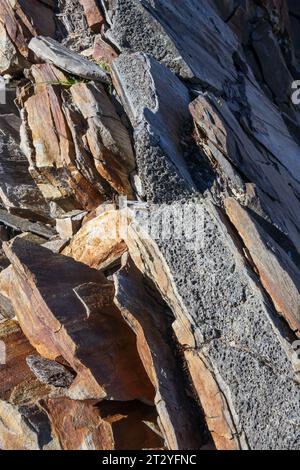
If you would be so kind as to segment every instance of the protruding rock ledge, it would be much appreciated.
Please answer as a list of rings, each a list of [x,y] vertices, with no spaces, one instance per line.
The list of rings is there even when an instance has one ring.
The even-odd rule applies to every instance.
[[[22,329],[32,344],[42,356],[52,359],[62,356],[76,372],[77,376],[69,390],[69,396],[83,398],[129,400],[139,399],[149,404],[153,403],[154,393],[153,388],[144,370],[135,346],[135,336],[122,318],[117,308],[113,305],[114,287],[101,273],[75,261],[70,258],[55,254],[45,248],[17,238],[5,246],[5,251],[12,264],[13,268],[10,290],[10,297]],[[45,262],[48,268],[44,270]]]
[[[110,84],[110,80],[108,74],[98,65],[88,60],[81,55],[71,51],[52,38],[39,36],[31,40],[28,47],[36,56],[44,62],[52,64],[64,71],[74,76],[89,80],[99,81],[103,83]]]

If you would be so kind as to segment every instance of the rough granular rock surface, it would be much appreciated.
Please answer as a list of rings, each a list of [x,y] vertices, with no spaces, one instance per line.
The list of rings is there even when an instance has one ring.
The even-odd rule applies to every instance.
[[[114,61],[113,68],[116,81],[121,90],[124,105],[134,127],[134,135],[136,147],[136,156],[139,173],[143,186],[143,191],[149,201],[172,201],[180,195],[193,192],[194,184],[182,154],[180,141],[183,128],[189,120],[187,105],[190,101],[187,88],[164,66],[153,60],[150,56],[143,54],[126,55]]]
[[[0,5],[0,163],[0,450],[143,450],[300,450],[300,177],[300,93],[300,8],[295,0],[31,0],[1,0]]]
[[[54,361],[40,357],[34,356],[28,356],[26,360],[29,367],[38,379],[43,383],[50,384],[56,387],[67,387],[71,385],[74,379],[75,375],[71,372],[64,366]]]
[[[203,202],[194,200],[193,203],[202,205],[201,214],[203,214],[201,239],[196,239],[196,232],[190,241],[170,237],[166,242],[155,240],[156,255],[161,257],[170,271],[170,278],[175,287],[177,300],[180,307],[188,312],[194,341],[193,347],[195,355],[200,354],[207,358],[211,371],[220,389],[226,397],[227,405],[233,420],[235,432],[242,448],[272,449],[276,441],[276,448],[289,448],[291,434],[298,446],[300,435],[298,430],[299,418],[299,375],[291,363],[292,348],[287,336],[287,328],[279,319],[273,307],[259,285],[257,278],[243,260],[238,243],[232,235],[231,230],[222,220],[218,220],[218,212],[210,204],[206,206]],[[140,234],[139,243],[129,243],[134,256],[138,256],[141,248],[141,257],[144,269],[160,288],[161,284],[153,265],[154,247],[149,248]],[[168,210],[168,206],[157,211],[156,217],[161,219]],[[171,208],[179,213],[179,205],[191,204],[186,199]],[[194,219],[184,220],[191,227],[195,227]],[[139,213],[133,224],[143,223],[144,214],[139,222]],[[170,294],[162,291],[162,295],[172,301]],[[284,400],[282,390],[286,390]]]

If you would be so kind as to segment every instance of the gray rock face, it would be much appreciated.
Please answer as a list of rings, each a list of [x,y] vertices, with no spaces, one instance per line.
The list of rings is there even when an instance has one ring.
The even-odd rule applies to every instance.
[[[180,206],[198,192],[182,146],[184,128],[189,121],[186,105],[193,100],[187,90],[197,91],[199,97],[189,106],[195,122],[199,146],[214,167],[221,201],[228,192],[250,207],[274,228],[268,231],[295,264],[299,253],[299,188],[298,173],[300,147],[287,126],[281,105],[289,99],[289,88],[292,78],[279,43],[277,33],[267,22],[262,22],[262,30],[256,25],[256,53],[262,65],[260,85],[247,63],[246,56],[239,47],[237,38],[226,24],[219,25],[219,17],[206,2],[188,2],[146,1],[125,3],[120,1],[109,2],[110,36],[124,53],[112,65],[122,101],[133,126],[138,169],[147,202],[163,203],[176,201],[177,213],[181,213]],[[174,326],[179,341],[186,350],[186,359],[196,387],[198,370],[199,398],[204,408],[209,427],[222,449],[231,441],[238,448],[265,449],[300,449],[299,418],[299,373],[292,359],[294,335],[280,319],[274,305],[274,294],[269,300],[256,274],[253,260],[243,254],[244,247],[234,233],[225,214],[206,199],[200,197],[193,202],[201,206],[204,214],[202,239],[190,247],[185,237],[176,237],[172,231],[169,239],[144,237],[140,230],[143,222],[137,220],[128,244],[132,258],[156,284],[175,314],[178,324]],[[185,62],[192,74],[185,74],[175,66],[171,48],[167,47],[168,59],[160,55],[148,33],[137,26],[128,34],[130,3],[146,21],[151,21],[153,31],[164,30],[166,38],[180,51],[179,63]],[[221,411],[229,428],[220,430],[211,418],[214,408],[203,390],[202,375],[197,358],[201,358],[216,388],[225,400]],[[165,65],[182,78],[197,79],[197,84],[184,83],[166,70]],[[162,206],[155,217],[166,221],[168,206]],[[272,76],[272,60],[266,64],[268,52],[280,65]],[[195,214],[184,225],[195,228]],[[186,323],[191,326],[192,340],[186,331]],[[204,25],[197,32],[193,31],[193,24]],[[192,10],[196,19],[187,26]],[[222,436],[228,436],[227,444],[219,443]],[[256,5],[252,4],[251,14],[256,12]],[[143,51],[131,55],[127,51]],[[290,106],[290,116],[296,111]],[[275,245],[270,242],[266,250]],[[263,9],[263,17],[269,18]],[[262,45],[262,36],[267,39]]]
[[[207,0],[202,1],[192,0],[170,2],[166,0],[157,0],[153,2],[146,0],[110,0],[104,3],[107,7],[107,16],[111,24],[111,29],[107,34],[110,40],[123,51],[135,52],[142,51],[152,56],[157,60],[168,66],[171,70],[185,78],[195,78],[207,86],[220,90],[224,81],[234,78],[236,74],[233,65],[232,57],[238,46],[237,40],[216,14]]]
[[[34,223],[15,215],[11,214],[4,210],[0,209],[0,223],[12,229],[17,232],[29,232],[35,234],[44,238],[49,239],[56,235],[56,231],[50,226],[45,225],[39,222]]]
[[[35,53],[38,58],[48,63],[52,64],[65,71],[71,74],[85,79],[98,81],[109,84],[110,80],[106,72],[99,66],[88,60],[75,52],[73,52],[53,39],[40,36],[31,40],[28,47]]]
[[[289,101],[290,97],[290,92],[293,79],[284,60],[280,47],[275,37],[270,24],[266,20],[261,20],[256,25],[252,35],[252,41],[254,48],[259,60],[264,78],[278,102]],[[272,66],[275,62],[277,67]]]
[[[191,76],[192,72],[182,58],[172,39],[160,24],[139,0],[113,0],[108,2],[104,2],[104,7],[106,4],[107,18],[112,28],[107,32],[107,36],[120,50],[134,52],[144,51],[152,55],[155,59],[172,68],[173,71],[187,77]]]
[[[56,8],[55,12],[56,26],[56,40],[73,51],[79,52],[92,46],[93,38],[88,26],[84,11],[80,1],[78,0],[55,0]]]
[[[121,92],[125,108],[134,127],[134,134],[136,146],[136,154],[137,164],[144,190],[148,200],[154,201],[175,199],[182,194],[188,194],[194,191],[195,187],[184,160],[181,148],[181,135],[190,118],[188,110],[189,98],[188,90],[165,66],[158,63],[146,54],[123,55],[113,63],[113,70]]]
[[[39,356],[29,356],[26,360],[27,364],[39,381],[45,384],[52,385],[59,388],[66,388],[70,386],[74,380],[75,376],[75,373],[73,373],[63,365],[53,361],[43,358]]]
[[[185,205],[192,202],[203,214],[203,224],[195,223],[195,211],[191,211],[190,219],[185,219],[184,229],[188,227],[192,236],[188,243],[184,236],[175,236],[173,231],[167,241],[158,236],[154,241],[157,252],[140,231],[137,246],[132,250],[133,256],[140,251],[146,272],[153,280],[175,312],[174,297],[170,296],[171,288],[166,291],[162,289],[163,284],[154,267],[158,256],[168,266],[170,283],[175,289],[177,301],[177,320],[182,324],[178,311],[178,305],[191,326],[195,342],[194,355],[203,355],[219,388],[226,398],[226,403],[233,422],[233,433],[237,436],[239,448],[262,449],[300,449],[299,419],[300,411],[300,399],[299,376],[291,361],[292,349],[286,338],[286,330],[278,320],[274,309],[264,295],[255,276],[251,273],[239,251],[238,243],[230,229],[220,216],[220,212],[210,203],[195,199],[181,201],[172,206],[175,215],[174,224]],[[167,205],[156,209],[156,219],[163,218],[169,209]],[[135,222],[136,226],[142,225],[145,215],[137,212]],[[197,232],[200,226],[204,228],[197,240]],[[212,431],[214,427],[207,415]],[[179,331],[183,332],[183,326],[178,326]]]
[[[288,350],[284,345],[284,334],[276,324],[274,318],[274,312],[245,269],[236,258],[235,248],[226,234],[227,228],[220,221],[216,222],[211,214],[205,210],[204,249],[190,253],[181,241],[163,244],[162,249],[175,278],[179,293],[192,317],[196,331],[200,330],[203,340],[196,343],[211,362],[215,375],[219,377],[220,389],[227,390],[226,394],[239,436],[244,434],[249,447],[253,449],[300,448],[299,417],[300,410],[299,405],[300,389],[290,361]],[[179,271],[176,261],[180,255],[181,267]],[[284,389],[285,399],[281,400]]]
[[[270,218],[283,232],[287,232],[298,250],[300,249],[298,231],[300,224],[298,206],[299,202],[298,197],[300,188],[299,184],[298,171],[294,171],[298,166],[300,148],[288,133],[283,120],[274,107],[251,85],[247,83],[246,94],[255,106],[251,109],[252,135],[243,129],[225,101],[219,99],[209,93],[198,97],[191,105],[191,112],[201,135],[200,140],[208,155],[219,163],[220,172],[225,178],[229,178],[233,187],[235,182],[233,177],[223,165],[223,157],[230,161],[234,167],[256,185],[263,208]],[[259,103],[264,103],[264,109],[268,109],[268,113],[264,116]],[[256,136],[257,142],[252,138]]]

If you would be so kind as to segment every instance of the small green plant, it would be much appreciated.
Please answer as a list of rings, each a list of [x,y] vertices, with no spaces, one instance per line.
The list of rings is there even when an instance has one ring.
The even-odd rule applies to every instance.
[[[103,60],[95,60],[95,63],[107,73],[110,75],[111,73],[111,68],[109,64]]]
[[[38,82],[37,81],[36,85],[42,84],[51,85],[58,85],[66,88],[70,88],[74,85],[79,83],[83,83],[87,82],[87,80],[78,78],[78,77],[71,76],[65,80],[50,81]]]

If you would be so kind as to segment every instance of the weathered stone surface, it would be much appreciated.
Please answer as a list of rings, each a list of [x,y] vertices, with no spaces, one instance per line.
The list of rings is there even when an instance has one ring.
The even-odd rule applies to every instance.
[[[45,248],[30,243],[17,237],[10,244],[6,244],[5,251],[13,266],[13,277],[10,288],[10,297],[22,329],[32,344],[42,356],[52,359],[62,356],[78,374],[69,391],[73,397],[81,394],[80,398],[91,398],[102,399],[106,397],[117,400],[140,399],[148,403],[153,400],[153,390],[135,349],[135,337],[122,318],[120,313],[113,304],[114,287],[101,273],[66,257],[55,254]],[[46,262],[48,267],[46,271],[42,268]]]
[[[93,85],[78,84],[71,87],[71,94],[74,105],[81,114],[84,122],[87,121],[88,128],[82,138],[86,143],[87,147],[93,155],[95,167],[102,178],[117,192],[132,197],[132,192],[129,178],[129,174],[135,169],[135,162],[130,139],[128,132],[117,113],[113,104],[102,87]]]
[[[80,228],[83,220],[87,212],[77,211],[72,211],[74,212],[64,214],[63,216],[56,220],[56,229],[61,238],[65,240],[70,239]]]
[[[55,36],[55,26],[53,10],[54,5],[47,5],[44,1],[34,0],[29,1],[19,0],[14,1],[6,0],[2,0],[0,6],[0,74],[8,73],[13,74],[21,72],[24,67],[28,66],[33,57],[27,46],[32,36],[39,34],[44,34],[51,37]]]
[[[149,406],[136,402],[104,402],[100,403],[96,406],[90,403],[64,399],[51,399],[44,402],[44,406],[50,415],[54,426],[64,449],[67,450],[127,450],[150,449],[162,448],[163,444],[161,437],[152,430],[149,424],[155,429],[156,423],[156,418],[155,409]]]
[[[299,202],[298,196],[300,188],[296,169],[299,163],[299,154],[300,148],[288,132],[282,119],[275,109],[265,101],[264,104],[269,112],[264,119],[259,102],[259,96],[251,85],[246,91],[255,98],[257,104],[252,115],[253,134],[256,134],[264,148],[257,146],[242,128],[226,103],[210,94],[201,95],[191,104],[190,108],[199,132],[199,140],[208,157],[217,163],[217,169],[223,178],[228,180],[239,197],[245,196],[245,189],[236,185],[233,176],[235,172],[227,168],[228,162],[248,179],[256,185],[260,201],[265,211],[274,224],[281,228],[283,233],[287,233],[297,249],[300,250],[298,231],[300,225],[298,208]],[[260,98],[260,104],[264,102]],[[263,132],[260,131],[263,125]]]
[[[9,1],[3,0],[0,7],[0,41],[1,45],[0,68],[1,73],[13,73],[19,70],[27,64],[28,52],[26,46],[26,39],[15,17],[13,9]]]
[[[55,387],[63,387],[61,388],[69,387],[72,383],[74,381],[75,373],[73,373],[63,365],[57,362],[37,356],[31,356],[26,357],[26,363],[33,373],[41,383],[52,385]]]
[[[291,87],[293,79],[286,64],[279,45],[270,25],[267,21],[263,20],[257,23],[252,34],[252,43],[260,63],[264,79],[279,103],[285,100],[287,103],[290,99]],[[272,67],[274,63],[276,63],[276,68]]]
[[[92,46],[93,42],[93,37],[87,23],[87,19],[84,13],[83,6],[79,0],[57,0],[57,4],[56,25],[57,23],[56,39],[65,46],[76,52],[80,52]]]
[[[284,448],[299,448],[299,435],[296,423],[299,415],[299,394],[298,377],[291,359],[293,350],[286,340],[285,328],[277,321],[275,311],[265,298],[257,282],[249,272],[232,233],[218,211],[211,205],[204,204],[203,238],[201,243],[195,239],[195,244],[186,242],[184,238],[172,237],[165,241],[160,238],[152,241],[139,226],[131,225],[127,242],[130,253],[136,263],[153,281],[173,310],[177,320],[174,327],[177,336],[186,351],[185,356],[193,381],[206,415],[208,424],[217,446],[221,448],[257,448],[261,449]],[[189,220],[184,223],[193,228],[194,216],[192,212]],[[212,409],[216,410],[216,419],[210,419]],[[207,380],[201,373],[207,369]],[[177,211],[182,210],[178,202]],[[158,213],[168,209],[160,208]],[[282,393],[286,398],[282,402]]]
[[[91,210],[116,192],[133,198],[129,176],[135,167],[135,162],[129,134],[117,113],[112,102],[101,84],[74,82],[54,67],[44,64],[31,68],[31,78],[35,86],[30,97],[22,89],[19,94],[19,101],[22,108],[22,146],[30,164],[31,172],[45,198],[56,202],[63,210],[72,210],[78,207]],[[45,124],[49,127],[49,132],[45,134],[44,130]]]
[[[9,84],[5,103],[2,89],[0,99],[0,338],[8,352],[8,363],[0,367],[0,449],[87,449],[104,450],[208,448],[211,436],[218,449],[300,449],[299,343],[300,230],[299,209],[300,112],[290,85],[300,78],[300,2],[275,0],[0,0],[0,72]],[[13,88],[19,86],[16,110]],[[20,326],[8,319],[16,316]],[[58,238],[53,228],[57,219]]]
[[[48,399],[43,404],[44,408],[50,416],[52,423],[55,428],[61,444],[64,450],[113,450],[115,445],[111,431],[110,426],[103,422],[99,414],[97,407],[84,401],[76,401],[65,398],[63,399]]]
[[[143,51],[169,67],[184,78],[191,78],[196,77],[204,84],[220,89],[225,81],[233,78],[235,74],[232,57],[234,52],[238,49],[236,38],[216,14],[207,0],[187,0],[183,2],[170,2],[166,0],[159,0],[154,3],[148,0],[110,0],[106,3],[107,7],[107,16],[112,28],[107,32],[107,36],[121,51],[136,52]]]
[[[232,36],[229,27],[222,23],[219,29],[217,40],[215,27],[219,20],[217,14],[208,9],[203,13],[206,2],[201,2],[197,14],[201,15],[203,19],[208,12],[213,21],[207,22],[200,34],[207,28],[206,38],[197,43],[203,52],[214,58],[218,57],[218,52],[212,50],[213,36],[222,51],[231,52],[229,61],[223,58],[220,62],[224,65],[222,72],[216,74],[214,68],[210,68],[210,62],[203,67],[200,54],[196,56],[191,55],[187,61],[190,66],[194,65],[201,66],[202,72],[195,68],[194,76],[200,79],[204,69],[209,78],[205,80],[205,87],[211,90],[210,94],[218,107],[217,115],[222,115],[222,119],[229,108],[235,121],[228,122],[228,127],[239,135],[245,136],[249,142],[243,144],[246,148],[250,145],[259,157],[273,162],[268,169],[272,174],[271,188],[267,190],[259,184],[258,180],[264,177],[265,172],[261,172],[257,175],[246,173],[247,178],[262,188],[262,198],[274,197],[274,201],[265,201],[264,208],[269,214],[273,222],[278,225],[283,232],[288,231],[295,245],[298,245],[298,231],[290,220],[283,220],[289,218],[289,214],[284,215],[285,207],[277,211],[276,202],[280,196],[273,194],[277,187],[277,176],[283,182],[286,178],[290,180],[290,193],[285,201],[292,199],[289,212],[297,209],[298,181],[291,181],[295,176],[291,168],[298,163],[299,147],[293,136],[297,133],[298,119],[293,110],[288,108],[283,118],[278,110],[272,103],[265,91],[266,87],[259,87],[246,63],[246,58],[239,49],[236,38]],[[165,1],[161,0],[151,6],[145,1],[136,8],[143,10],[142,4],[146,6],[146,15],[152,15],[178,43],[187,40],[187,35],[180,34],[182,21],[186,21],[190,8],[196,10],[195,5],[192,1],[185,2],[184,9],[179,4],[175,11]],[[137,95],[136,90],[142,88],[139,77],[143,68],[131,65],[130,70],[124,66],[119,78],[120,92],[124,103],[134,127],[136,127],[134,120],[135,113],[139,113],[139,109],[136,99]],[[282,63],[276,75],[272,74],[271,67],[267,63],[270,84],[278,94],[278,100],[289,100],[288,89],[291,79],[280,48],[277,37],[273,36],[274,46],[277,52],[277,59]],[[130,24],[128,17],[120,7],[122,2],[116,2],[111,10],[116,12],[112,18],[112,31],[123,31],[124,24]],[[137,25],[137,30],[132,43],[125,44],[124,50],[135,50],[134,41],[139,42],[139,49],[150,53],[153,46],[149,39],[150,35],[143,36]],[[240,155],[234,165],[238,165],[243,156],[241,149],[235,150],[236,143],[231,143],[232,137],[228,137],[228,154],[230,158],[234,153]],[[150,75],[152,79],[151,85],[144,85],[148,90],[153,88],[153,81],[158,89],[157,81],[164,81],[152,66]],[[131,57],[125,56],[116,60],[114,70],[123,61],[128,65]],[[171,97],[171,92],[160,94],[159,103],[161,107],[165,96]],[[171,33],[165,19],[167,9],[170,15],[167,20],[173,24]],[[232,48],[220,46],[225,37],[230,43]],[[155,143],[151,142],[147,147],[147,153],[155,147]],[[141,164],[141,175],[147,165],[149,159]],[[137,157],[139,161],[139,140],[136,136]],[[182,45],[180,49],[182,58],[187,48]],[[138,100],[148,107],[145,96],[149,96],[144,92],[144,101]],[[216,149],[220,159],[227,163],[222,154]],[[131,88],[126,83],[132,73],[130,84],[135,83]],[[225,101],[219,99],[220,88]],[[200,92],[203,88],[203,86],[193,86]],[[177,98],[178,109],[184,108],[184,102],[180,106]],[[279,88],[278,83],[284,83],[284,87]],[[230,77],[224,78],[225,73],[230,73]],[[186,27],[186,31],[190,34],[191,28]],[[176,18],[181,11],[181,19]],[[207,84],[208,80],[212,80],[208,88]],[[148,184],[151,179],[148,171]],[[167,109],[172,109],[170,103]],[[283,120],[288,121],[288,127]],[[204,118],[209,120],[209,115]],[[161,57],[155,55],[161,61]],[[294,214],[290,219],[294,220]],[[147,154],[144,149],[143,155]],[[286,198],[284,193],[281,197]],[[224,37],[220,32],[224,32]]]
[[[35,377],[30,371],[26,363],[27,356],[36,352],[24,335],[19,325],[14,321],[8,320],[0,324],[0,338],[5,346],[3,357],[1,353],[1,359],[0,372],[1,380],[0,399],[18,405],[24,405],[35,401],[48,395],[50,390],[49,388],[39,384]]]
[[[57,238],[50,240],[51,241],[45,243],[43,246],[48,249],[55,253],[59,253],[63,251],[64,247],[65,249],[67,245],[69,241],[70,240],[63,240],[59,238]]]
[[[238,450],[242,447],[236,435],[236,430],[227,404],[226,397],[224,395],[207,363],[204,355],[198,354],[191,350],[186,350],[185,356],[192,379],[198,393],[201,398],[201,402],[205,410],[207,424],[217,449],[228,450]]]
[[[231,221],[240,235],[260,276],[262,284],[272,299],[277,311],[283,315],[290,325],[293,331],[300,331],[300,296],[299,292],[300,288],[300,275],[298,267],[280,244],[272,236],[272,228],[262,219],[260,219],[248,210],[243,208],[232,198],[228,198],[225,202],[226,211]]]
[[[14,318],[15,314],[14,310],[10,301],[9,298],[8,298],[0,293],[0,321],[3,321],[7,319],[11,319]],[[1,281],[0,283],[1,285]]]
[[[118,57],[117,53],[108,43],[104,41],[100,35],[97,35],[94,42],[92,54],[93,59],[97,62],[102,61],[110,66],[111,66],[113,60]]]
[[[63,254],[83,263],[93,268],[100,269],[104,269],[119,261],[121,257],[127,248],[124,239],[124,227],[126,231],[127,218],[125,220],[117,210],[104,212],[97,217],[86,223],[71,241],[71,243],[64,249]]]
[[[104,19],[99,8],[97,0],[80,0],[80,2],[83,6],[88,25],[94,32],[100,32],[105,20]]]
[[[6,365],[0,365],[1,386],[0,391],[0,446],[2,450],[33,450],[48,449],[57,450],[61,447],[65,450],[98,450],[156,448],[163,446],[161,436],[152,430],[157,426],[155,408],[137,402],[121,403],[116,402],[102,403],[97,406],[90,402],[70,400],[58,394],[56,398],[52,391],[54,386],[64,387],[70,385],[74,377],[66,368],[57,363],[32,355],[35,351],[23,334],[16,322],[7,321],[0,324],[0,340],[5,342],[6,350]],[[152,423],[153,429],[149,428],[149,423]],[[40,382],[48,384],[42,386]]]
[[[19,133],[21,124],[21,120],[17,114],[17,109],[12,102],[16,94],[11,90],[7,90],[6,95],[6,104],[1,107],[0,114],[0,124],[1,128],[0,141],[0,199],[5,208],[11,212],[36,220],[45,220],[49,219],[49,209],[47,205],[29,172],[27,159],[20,150],[19,145]]]
[[[192,400],[187,393],[188,383],[183,373],[180,377],[180,363],[176,354],[176,344],[172,339],[172,327],[173,317],[167,306],[160,303],[159,295],[155,295],[155,289],[141,274],[130,259],[125,255],[122,268],[114,277],[116,288],[116,294],[115,301],[125,319],[137,336],[137,347],[144,366],[156,390],[155,402],[159,418],[160,426],[168,448],[173,450],[180,449],[191,449],[200,448],[202,444],[203,426],[201,430],[201,416],[191,404]]]
[[[46,200],[69,200],[72,196],[72,191],[69,187],[68,183],[72,176],[76,179],[77,175],[72,166],[70,173],[64,167],[64,162],[71,162],[74,151],[71,135],[61,108],[62,103],[58,84],[67,82],[67,77],[56,69],[47,65],[41,65],[32,67],[33,80],[36,84],[36,89],[31,89],[30,95],[24,89],[20,91],[18,98],[22,111],[21,145],[30,164],[30,171]],[[74,210],[75,203],[71,201],[71,206]],[[44,132],[46,125],[48,132]]]
[[[47,414],[34,405],[30,406],[18,407],[4,401],[0,400],[0,446],[1,450],[28,450],[62,450],[56,436],[51,435],[51,426]]]
[[[0,209],[0,222],[6,226],[11,228],[17,232],[30,232],[34,234],[38,235],[44,238],[48,239],[54,236],[57,232],[51,226],[43,224],[39,222],[31,222],[18,216],[11,214],[4,210]]]
[[[38,58],[59,68],[68,73],[85,79],[98,81],[109,84],[110,80],[108,74],[98,65],[91,62],[79,54],[72,52],[67,48],[56,41],[48,37],[39,36],[32,39],[29,44],[29,48]]]
[[[134,128],[134,132],[137,166],[142,182],[143,195],[153,202],[163,199],[171,200],[180,194],[184,193],[188,194],[193,191],[194,187],[192,179],[189,173],[180,148],[180,140],[184,127],[189,120],[188,112],[189,96],[187,89],[166,67],[154,61],[151,57],[144,54],[137,53],[130,55],[122,55],[113,62],[114,80],[121,96],[127,113]]]
[[[37,450],[46,449],[59,450],[60,446],[55,434],[52,433],[51,425],[48,417],[44,411],[36,404],[39,400],[47,397],[52,388],[40,384],[35,378],[26,364],[26,356],[35,352],[16,322],[10,321],[6,321],[0,324],[0,339],[5,346],[5,363],[0,365],[0,446],[1,450]]]
[[[6,257],[6,259],[8,263],[4,270],[3,268],[2,268],[0,276],[0,290],[1,296],[2,296],[9,300],[10,296],[10,288],[12,280],[12,267],[9,261]]]
[[[286,331],[276,318],[276,312],[268,302],[245,264],[237,241],[218,211],[211,206],[197,201],[204,213],[204,233],[200,233],[201,238],[187,242],[177,232],[177,237],[168,236],[165,242],[157,232],[157,239],[149,239],[149,233],[144,233],[145,207],[134,221],[130,210],[128,215],[130,224],[126,240],[130,253],[139,268],[154,281],[158,289],[171,307],[176,319],[174,327],[179,343],[183,346],[189,371],[205,413],[208,425],[217,447],[223,449],[252,448],[289,448],[288,433],[295,435],[296,428],[288,429],[298,412],[294,408],[299,398],[298,386],[290,385],[298,380],[291,358],[294,351],[285,339]],[[145,307],[135,308],[140,293],[144,302],[146,296],[139,287],[134,294],[130,294],[138,283],[133,282],[119,291],[118,283],[130,277],[130,270],[125,269],[116,275],[117,293],[127,307],[121,310],[138,335],[138,347],[149,375],[155,381],[149,357],[149,347],[156,348],[159,341],[149,327]],[[281,403],[281,388],[289,395],[292,405],[287,408]],[[284,416],[280,422],[287,430],[285,438],[277,433],[277,417]],[[157,210],[156,220],[163,217],[168,220],[168,206]],[[253,428],[247,417],[249,413],[258,425],[261,433],[253,432]],[[194,210],[189,221],[185,220],[185,224],[196,229]],[[179,203],[173,210],[179,219],[182,209]],[[244,407],[244,396],[251,404],[250,411]],[[82,261],[88,264],[92,260],[82,254]],[[178,259],[183,267],[187,270],[178,272]],[[157,354],[160,367],[164,356]],[[162,325],[154,331],[164,331]],[[93,264],[97,257],[95,249]],[[90,230],[90,241],[94,237]],[[101,249],[98,258],[101,262]],[[232,385],[239,379],[237,386]],[[164,421],[167,416],[162,413]],[[170,373],[168,383],[170,387]]]

